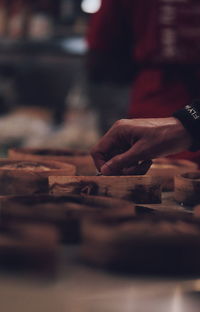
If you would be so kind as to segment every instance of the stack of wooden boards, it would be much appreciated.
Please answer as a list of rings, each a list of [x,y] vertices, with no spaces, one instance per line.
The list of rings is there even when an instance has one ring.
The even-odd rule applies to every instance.
[[[197,212],[195,216],[182,208],[162,210],[162,188],[172,191],[174,187],[174,176],[193,178],[195,174],[195,181],[199,183],[197,166],[191,162],[183,161],[174,162],[166,159],[156,160],[148,175],[142,176],[121,176],[115,177],[95,176],[96,171],[91,158],[87,153],[63,150],[23,149],[14,149],[9,151],[9,159],[0,160],[0,205],[1,214],[0,225],[0,254],[4,256],[0,257],[0,263],[9,263],[13,258],[24,265],[30,262],[33,267],[39,265],[52,268],[56,258],[56,247],[61,243],[79,243],[82,257],[86,262],[106,268],[127,270],[136,273],[193,273],[200,272],[198,265],[200,261],[200,220]],[[199,191],[192,203],[199,204]]]

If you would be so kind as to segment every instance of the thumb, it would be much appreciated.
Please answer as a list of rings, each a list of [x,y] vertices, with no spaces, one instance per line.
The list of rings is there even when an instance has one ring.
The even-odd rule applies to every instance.
[[[101,173],[104,175],[108,175],[108,176],[112,175],[116,175],[120,174],[123,169],[132,166],[136,165],[139,160],[143,160],[141,157],[140,153],[141,147],[144,144],[141,144],[141,140],[140,142],[136,143],[127,151],[122,154],[118,155],[114,157],[104,164],[101,168]]]

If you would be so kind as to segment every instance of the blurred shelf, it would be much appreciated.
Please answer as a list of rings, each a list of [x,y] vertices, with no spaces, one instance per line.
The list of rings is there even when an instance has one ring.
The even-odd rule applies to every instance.
[[[83,36],[73,35],[68,37],[48,40],[12,40],[0,39],[0,63],[5,65],[5,63],[15,64],[17,62],[24,62],[25,60],[29,60],[33,58],[49,58],[49,61],[58,60],[63,60],[67,57],[74,57],[83,58],[87,51],[87,44],[85,39]]]

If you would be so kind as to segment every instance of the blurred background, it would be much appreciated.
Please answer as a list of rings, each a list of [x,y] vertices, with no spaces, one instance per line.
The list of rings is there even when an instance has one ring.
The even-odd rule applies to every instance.
[[[68,147],[86,149],[90,148],[114,121],[124,116],[128,99],[129,89],[126,84],[119,87],[112,82],[108,82],[97,84],[92,82],[88,83],[88,76],[86,68],[86,56],[88,49],[86,36],[91,15],[99,10],[101,4],[100,0],[0,0],[0,140],[2,156],[6,155],[7,149],[12,146],[21,147]],[[111,103],[108,108],[107,102]]]
[[[36,148],[55,148],[90,149],[117,119],[125,118],[167,117],[196,98],[200,98],[200,5],[197,0],[19,0],[0,0],[0,157],[6,156],[9,148],[17,147]],[[199,312],[200,288],[199,272],[194,276],[185,277],[167,276],[135,276],[119,274],[99,270],[81,263],[79,246],[58,246],[56,233],[41,230],[38,233],[33,225],[33,244],[41,241],[38,252],[36,243],[36,263],[43,265],[33,281],[17,272],[17,276],[1,272],[1,311],[34,311],[37,303],[37,311],[102,312],[147,312]],[[27,238],[29,248],[29,224],[20,234],[14,223],[14,231],[7,229],[15,243],[15,238]],[[191,159],[200,165],[200,154],[188,153],[174,157]],[[34,260],[34,251],[18,262],[23,266],[26,260]],[[53,276],[48,276],[48,261],[52,266]],[[12,244],[13,240],[6,240],[6,246]],[[15,260],[9,252],[12,266]],[[182,257],[186,259],[190,257],[187,252]],[[2,245],[5,234],[1,232]],[[1,219],[3,209],[0,204]],[[18,278],[24,278],[20,284]],[[198,248],[193,246],[198,255]]]

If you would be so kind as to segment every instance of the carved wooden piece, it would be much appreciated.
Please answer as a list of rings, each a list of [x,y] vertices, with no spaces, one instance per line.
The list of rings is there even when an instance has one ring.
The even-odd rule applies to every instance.
[[[149,171],[148,170],[148,175],[152,175],[155,176],[160,177],[163,191],[173,191],[174,189],[174,178],[176,175],[184,173],[189,171],[193,171],[198,169],[198,165],[195,163],[187,160],[183,160],[164,158],[153,159],[153,163]]]
[[[80,242],[80,225],[84,217],[93,217],[111,216],[115,218],[127,219],[135,216],[135,207],[132,203],[117,199],[88,196],[64,196],[42,195],[34,195],[32,196],[5,196],[0,198],[1,216],[1,221],[19,220],[27,221],[44,222],[53,224],[61,231],[61,240],[68,243],[75,243]]]
[[[100,176],[88,177],[84,176],[80,177],[61,177],[51,176],[49,179],[50,192],[56,194],[85,194],[99,196],[105,196],[119,198],[131,201],[135,203],[161,203],[161,186],[159,181],[155,177],[147,176],[114,176],[116,177],[108,176]]]
[[[195,205],[200,204],[200,171],[193,171],[195,172],[190,172],[179,175],[175,177],[175,189],[174,196],[177,202],[178,202],[184,205],[193,206]]]
[[[114,269],[126,271],[130,271],[136,273],[142,273],[183,274],[200,273],[199,265],[200,257],[200,222],[195,221],[192,217],[177,218],[172,216],[157,217],[148,217],[136,218],[130,221],[116,222],[111,219],[93,220],[85,220],[82,229],[83,241],[81,251],[83,260],[98,266],[109,269]]]
[[[72,165],[52,161],[46,162],[42,161],[38,162],[7,160],[8,159],[0,159],[0,195],[16,195],[25,194],[44,193],[48,193],[48,177],[51,175],[70,175],[75,174],[76,168]]]
[[[65,162],[76,166],[77,170],[77,175],[95,175],[96,173],[96,169],[94,165],[93,161],[90,155],[86,152],[67,149],[43,149],[20,148],[16,149],[10,149],[9,152],[9,158],[12,159],[19,160],[48,161],[52,161],[50,160]]]

